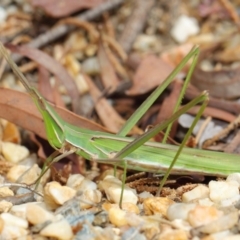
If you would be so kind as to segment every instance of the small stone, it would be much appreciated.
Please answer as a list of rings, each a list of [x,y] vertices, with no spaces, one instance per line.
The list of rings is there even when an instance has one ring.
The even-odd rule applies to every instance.
[[[239,195],[239,193],[238,186],[239,186],[238,182],[234,181],[210,181],[209,185],[210,193],[210,198],[213,202],[218,203],[224,200],[233,198]]]
[[[83,181],[85,177],[80,174],[74,174],[70,175],[70,176],[67,181],[66,186],[70,187],[76,190],[78,190],[79,187]]]
[[[122,182],[118,179],[112,176],[109,175],[105,177],[104,180],[99,183],[99,188],[104,190],[107,196],[107,199],[111,202],[115,203],[119,203],[122,189]],[[130,202],[134,204],[136,204],[138,200],[138,198],[135,190],[125,185],[124,190],[122,202]]]
[[[145,199],[143,203],[144,211],[146,215],[151,215],[159,213],[163,215],[165,218],[167,215],[167,211],[170,205],[174,204],[175,202],[172,200],[168,198],[160,197],[152,197],[154,198],[149,198]]]
[[[34,183],[37,179],[40,174],[41,170],[36,163],[32,166],[20,165],[16,165],[12,167],[9,171],[7,175],[7,179],[12,182],[16,182],[20,180],[21,183],[30,184]]]
[[[150,35],[142,34],[138,36],[137,37],[133,45],[133,49],[138,51],[140,52],[144,52],[152,50],[159,50],[161,46],[160,43],[160,42],[156,36],[154,35]]]
[[[126,211],[126,212],[138,214],[140,213],[140,211],[137,205],[130,202],[124,202],[126,203],[122,203],[122,210]]]
[[[6,187],[2,187],[1,189],[0,187],[0,197],[7,197],[15,195],[14,194],[12,190],[10,188]]]
[[[234,205],[240,201],[240,195],[236,195],[236,196],[231,197],[233,198],[223,199],[220,203],[220,204],[222,207],[226,207]]]
[[[84,179],[81,183],[79,187],[78,186],[77,191],[85,191],[86,189],[88,190],[93,189],[91,190],[96,190],[97,188],[97,184],[89,179],[85,178]]]
[[[28,228],[28,222],[25,220],[21,218],[15,216],[9,213],[2,213],[0,216],[0,217],[4,222],[4,224],[9,225],[11,225],[26,229]]]
[[[187,240],[189,239],[188,236],[187,232],[183,230],[173,230],[167,233],[160,234],[158,239],[161,240]]]
[[[26,209],[26,217],[28,221],[29,222],[34,225],[44,223],[45,221],[52,220],[54,219],[54,215],[50,212],[49,212],[36,204],[29,204]]]
[[[7,13],[4,7],[0,7],[0,21],[1,25],[3,22],[4,24],[7,17],[8,14]]]
[[[10,162],[14,163],[18,163],[19,162],[25,158],[29,155],[29,150],[25,147],[14,143],[8,142],[3,142],[1,143],[2,151],[3,156],[4,154],[5,159],[9,161]]]
[[[109,219],[111,223],[118,227],[121,227],[128,224],[128,222],[126,216],[126,212],[118,208],[111,208],[109,211]]]
[[[196,199],[200,199],[205,198],[209,196],[209,188],[204,185],[198,185],[198,186],[191,190],[192,191],[185,192],[182,196],[182,201],[186,203]]]
[[[175,229],[180,229],[188,232],[189,231],[193,228],[192,227],[186,220],[178,219],[176,219],[170,222],[173,224],[173,225]]]
[[[203,198],[205,199],[200,199],[197,201],[199,205],[204,206],[211,206],[215,204],[208,198]]]
[[[24,183],[29,185],[33,183],[37,180],[41,173],[41,170],[37,164],[34,164],[34,165],[30,167],[28,171],[22,176],[21,177],[20,181],[22,182],[20,183]]]
[[[240,173],[234,173],[230,174],[227,178],[226,181],[234,181],[238,182],[238,183],[240,187]]]
[[[154,239],[161,233],[159,232],[163,230],[161,228],[160,230],[159,223],[157,224],[156,220],[154,223],[153,221],[149,219],[150,220],[146,222],[143,226],[144,231],[144,235],[145,235],[147,239]]]
[[[167,218],[171,221],[177,219],[187,220],[188,219],[188,215],[189,211],[195,208],[196,206],[196,204],[192,203],[193,204],[179,203],[175,203],[171,205],[170,205],[167,211]]]
[[[227,237],[232,235],[228,229],[227,231],[225,231],[214,233],[202,238],[201,240],[224,240],[228,239],[229,238]]]
[[[14,215],[15,216],[25,219],[26,219],[26,211],[28,210],[26,210],[29,205],[44,205],[44,204],[37,202],[29,202],[27,203],[18,205],[14,205],[11,209],[10,213]]]
[[[12,203],[4,200],[3,200],[1,201],[0,202],[0,213],[6,212],[10,212],[9,211],[13,205]]]
[[[95,190],[89,189],[90,190],[85,190],[81,196],[80,197],[80,207],[81,209],[85,209],[93,207],[93,205],[94,205],[101,202],[102,196],[101,192],[99,190]]]
[[[0,235],[1,233],[2,232],[4,227],[4,223],[3,219],[0,218]]]
[[[236,235],[229,236],[224,238],[224,240],[239,240],[240,238],[240,234],[236,234]]]
[[[63,219],[57,222],[54,222],[48,225],[44,228],[41,230],[40,235],[48,237],[51,237],[56,238],[60,240],[69,240],[73,238],[73,233],[70,224],[65,220]]]
[[[83,72],[84,72],[89,75],[95,75],[99,73],[100,72],[100,68],[98,60],[96,57],[91,57],[87,58],[87,59],[83,61],[82,68]]]
[[[197,231],[204,233],[210,234],[227,230],[231,229],[232,227],[238,223],[238,211],[235,211],[231,212],[229,214],[223,215],[216,220],[210,222],[202,226],[198,227]]]
[[[23,237],[25,237],[29,234],[27,229],[19,227],[19,226],[10,225],[4,224],[3,228],[0,235],[1,239],[7,240],[8,239],[26,239]]]
[[[47,205],[52,208],[55,209],[61,205],[62,205],[67,201],[74,197],[76,194],[76,190],[66,186],[61,186],[58,182],[52,181],[54,182],[47,183],[45,187],[44,188],[44,198]]]
[[[178,43],[182,43],[186,41],[187,40],[189,36],[195,35],[200,31],[198,23],[196,19],[194,18],[189,17],[185,15],[181,15],[176,21],[172,29],[171,30],[171,35]]]
[[[224,213],[223,212],[218,210],[214,207],[213,206],[207,207],[209,206],[203,206],[197,205],[194,209],[190,210],[188,214],[188,220],[190,224],[194,227],[196,227],[207,224],[215,220],[216,220],[222,216],[223,216]]]
[[[150,192],[145,191],[140,193],[139,192],[138,196],[140,199],[144,199],[154,197]]]
[[[2,187],[1,189],[0,187],[0,197],[3,197],[14,196],[14,194],[12,190],[10,188],[6,187]]]
[[[126,203],[122,203],[122,210],[124,210],[126,212],[138,214],[140,213],[138,206],[129,202],[124,202]],[[107,211],[108,211],[112,208],[119,208],[119,205],[117,204],[112,204],[108,202],[104,202],[106,203],[103,203],[102,208]]]

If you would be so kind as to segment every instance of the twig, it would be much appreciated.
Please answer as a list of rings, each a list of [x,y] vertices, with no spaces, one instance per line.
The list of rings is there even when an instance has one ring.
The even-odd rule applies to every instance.
[[[229,0],[219,0],[222,5],[226,10],[230,16],[237,25],[239,28],[239,23],[240,23],[238,14],[233,5]]]
[[[209,117],[206,118],[206,119],[202,124],[196,136],[195,141],[196,146],[200,140],[200,139],[203,134],[203,133],[205,130],[207,126],[212,119],[213,118],[209,116]]]
[[[224,148],[224,152],[231,153],[238,153],[237,151],[240,144],[240,131],[238,131],[238,132],[228,145]]]
[[[76,28],[76,27],[65,25],[61,25],[51,29],[45,33],[40,35],[35,39],[26,45],[34,48],[39,48],[59,38],[68,33]],[[111,1],[107,1],[107,2],[102,4],[97,7],[85,12],[82,14],[77,15],[77,18],[88,21],[92,20],[98,17],[104,12],[108,11],[116,7],[121,4],[124,0],[112,0]],[[12,56],[14,62],[18,63],[22,58],[22,56],[14,54]]]
[[[209,146],[210,146],[220,139],[228,135],[229,133],[230,132],[239,126],[240,122],[240,115],[224,129],[210,139],[209,139],[204,142],[202,147],[203,149],[208,147]]]
[[[129,52],[136,37],[143,29],[148,16],[149,12],[154,5],[155,4],[155,0],[138,0],[136,1],[135,2],[135,7],[121,35],[119,39],[120,44],[126,52]]]

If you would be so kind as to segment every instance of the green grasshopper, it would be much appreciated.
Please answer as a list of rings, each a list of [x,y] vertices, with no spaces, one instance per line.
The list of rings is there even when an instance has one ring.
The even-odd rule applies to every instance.
[[[238,155],[203,150],[187,148],[182,144],[180,147],[171,145],[152,142],[148,140],[165,128],[191,107],[201,102],[205,102],[206,106],[207,93],[205,92],[178,110],[167,120],[162,123],[157,125],[136,139],[125,136],[130,129],[143,114],[146,108],[148,108],[174,77],[191,57],[197,55],[200,49],[194,48],[183,60],[180,67],[177,67],[174,71],[165,81],[161,89],[157,88],[154,93],[154,97],[143,106],[138,112],[138,118],[135,114],[118,135],[107,133],[93,131],[77,127],[66,122],[59,116],[53,108],[42,96],[37,90],[30,85],[15,63],[12,60],[3,45],[0,42],[0,51],[11,67],[16,75],[21,81],[35,103],[43,118],[49,143],[58,152],[54,154],[54,162],[69,154],[75,153],[82,156],[86,159],[116,165],[120,167],[140,171],[159,173],[163,173],[170,168],[171,163],[173,167],[171,171],[172,174],[199,174],[219,176],[226,176],[231,173],[240,172],[240,163]],[[176,161],[174,165],[173,160]]]

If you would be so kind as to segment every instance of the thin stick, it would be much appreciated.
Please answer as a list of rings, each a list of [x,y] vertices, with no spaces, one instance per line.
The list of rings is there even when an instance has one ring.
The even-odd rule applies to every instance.
[[[240,115],[224,129],[210,139],[206,140],[203,145],[203,148],[208,148],[206,147],[210,146],[220,139],[228,135],[229,133],[230,132],[235,129],[235,128],[239,126],[240,122]]]
[[[40,48],[50,43],[63,36],[71,31],[72,31],[76,28],[75,27],[66,25],[60,25],[40,35],[35,39],[31,42],[26,45],[33,48]],[[99,6],[92,9],[76,16],[78,18],[82,20],[87,20],[89,21],[101,16],[102,13],[110,10],[120,5],[124,0],[110,0],[112,1],[107,1],[107,2],[100,5]],[[18,63],[22,58],[22,56],[13,54],[15,55],[12,56],[14,62]]]
[[[195,146],[197,145],[204,131],[209,123],[212,119],[212,117],[208,116],[210,117],[207,117],[203,123],[202,123],[198,132],[195,139]]]

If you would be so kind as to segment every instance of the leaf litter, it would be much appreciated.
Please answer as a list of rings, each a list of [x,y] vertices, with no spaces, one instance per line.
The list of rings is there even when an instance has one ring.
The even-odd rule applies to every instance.
[[[176,7],[175,1],[117,1],[112,1],[111,6],[105,1],[81,1],[82,6],[76,6],[69,2],[67,9],[57,4],[53,9],[48,1],[37,1],[42,8],[42,17],[35,15],[34,3],[22,0],[18,3],[8,0],[2,7],[7,14],[4,22],[0,23],[1,41],[8,43],[10,50],[28,57],[33,63],[23,58],[20,63],[29,80],[40,89],[42,93],[65,120],[77,126],[97,131],[117,132],[126,119],[148,95],[170,72],[181,60],[194,44],[200,44],[202,54],[193,76],[192,83],[187,90],[184,102],[194,98],[201,90],[210,89],[210,102],[203,115],[213,119],[205,125],[215,124],[223,129],[225,136],[216,138],[210,134],[207,138],[215,142],[213,147],[221,151],[236,152],[239,147],[239,134],[237,118],[240,106],[237,102],[239,87],[234,77],[238,75],[238,58],[235,50],[239,48],[238,26],[239,22],[238,15],[239,5],[238,1],[191,1],[178,3],[181,7]],[[113,239],[237,239],[240,235],[238,226],[239,216],[239,173],[230,175],[226,180],[212,177],[198,176],[171,176],[163,189],[161,197],[154,197],[162,176],[128,173],[129,177],[125,190],[122,210],[118,205],[121,182],[122,170],[118,169],[116,179],[110,166],[88,162],[78,156],[71,157],[53,165],[49,173],[42,178],[38,191],[43,194],[43,198],[25,188],[35,181],[40,174],[41,161],[50,155],[48,143],[38,138],[46,139],[44,123],[29,95],[15,90],[21,88],[14,76],[10,76],[16,84],[5,83],[5,72],[1,84],[13,89],[0,88],[0,117],[9,121],[3,124],[1,138],[0,236],[4,239],[14,239],[28,236],[29,239]],[[146,129],[139,130],[139,126],[150,126],[170,116],[189,65],[185,67],[175,81],[164,93],[141,121],[131,134],[138,135]],[[181,45],[173,40],[170,33],[174,26],[184,30],[181,25],[176,26],[175,21],[182,15],[193,18],[199,26],[199,33],[188,37]],[[28,148],[28,157],[18,163],[5,160],[2,147],[10,144],[11,146]],[[78,112],[77,100],[86,94],[92,97],[90,105],[93,109],[86,120],[68,109]],[[179,142],[185,130],[176,122],[170,137]],[[71,13],[78,12],[83,6],[93,8],[84,12],[92,22],[80,20]],[[91,61],[98,66],[86,71],[83,64]],[[64,29],[63,33],[56,34],[51,38],[45,37],[57,29]],[[24,45],[27,40],[36,47],[46,45],[40,50]],[[197,106],[188,112],[194,117],[198,110]],[[104,8],[113,8],[118,7],[113,12],[104,12]],[[37,38],[44,32],[45,43]],[[48,23],[47,18],[56,24],[55,29]],[[201,67],[207,62],[210,71]],[[98,20],[95,15],[102,15]],[[211,81],[204,85],[205,80]],[[10,42],[19,44],[14,46]]]

